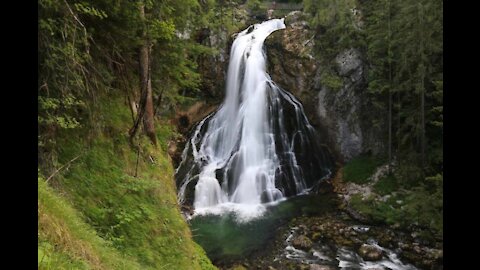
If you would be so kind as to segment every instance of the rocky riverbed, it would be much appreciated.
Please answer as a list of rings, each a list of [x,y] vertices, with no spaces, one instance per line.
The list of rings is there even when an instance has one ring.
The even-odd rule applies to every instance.
[[[443,242],[439,241],[432,242],[423,240],[416,231],[404,231],[379,224],[375,225],[367,221],[355,219],[353,214],[342,207],[344,200],[340,196],[334,207],[327,211],[313,215],[306,214],[292,219],[289,223],[277,229],[274,240],[261,250],[255,252],[247,258],[229,263],[217,263],[221,269],[301,269],[319,270],[338,269],[443,269]]]

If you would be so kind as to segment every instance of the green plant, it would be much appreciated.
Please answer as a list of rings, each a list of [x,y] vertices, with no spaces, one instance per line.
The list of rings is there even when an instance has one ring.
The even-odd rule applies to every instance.
[[[397,190],[399,187],[397,180],[393,174],[388,174],[388,175],[382,178],[373,186],[375,192],[383,196],[392,193],[392,192]]]
[[[322,78],[321,82],[328,88],[332,90],[336,91],[340,90],[343,85],[343,81],[342,78],[336,75],[332,72],[326,72],[322,74]]]
[[[369,156],[360,156],[355,158],[350,161],[344,166],[343,175],[343,179],[347,182],[353,182],[359,184],[363,184],[368,182],[370,177],[374,172],[377,167],[382,164],[382,160],[378,158]]]

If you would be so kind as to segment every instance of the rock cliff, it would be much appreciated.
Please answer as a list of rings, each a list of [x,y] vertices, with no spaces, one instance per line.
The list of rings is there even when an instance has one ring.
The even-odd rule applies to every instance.
[[[275,32],[268,38],[265,44],[269,62],[268,71],[272,78],[278,85],[294,94],[302,103],[311,123],[317,130],[322,138],[340,161],[347,161],[354,157],[366,152],[378,153],[382,150],[381,140],[375,137],[369,127],[364,123],[368,116],[369,110],[364,101],[366,86],[365,80],[366,68],[363,55],[359,50],[352,48],[342,51],[334,59],[334,70],[335,76],[340,78],[340,83],[338,88],[329,87],[328,81],[328,72],[320,62],[318,54],[314,53],[315,40],[322,37],[317,37],[314,30],[310,29],[303,13],[295,10],[287,15],[285,21],[287,28],[282,31]]]

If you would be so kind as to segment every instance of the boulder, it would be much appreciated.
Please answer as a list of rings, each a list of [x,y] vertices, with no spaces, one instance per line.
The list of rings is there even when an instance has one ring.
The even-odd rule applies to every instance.
[[[312,246],[313,243],[312,242],[309,238],[304,235],[299,235],[292,240],[292,244],[295,248],[305,250],[309,250]]]
[[[383,255],[382,250],[372,245],[364,244],[359,248],[358,254],[366,261],[377,261],[382,259]]]

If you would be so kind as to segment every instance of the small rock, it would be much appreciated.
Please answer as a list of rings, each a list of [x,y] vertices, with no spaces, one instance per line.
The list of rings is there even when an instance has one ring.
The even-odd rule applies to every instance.
[[[329,266],[314,264],[310,264],[310,268],[308,269],[313,270],[333,270],[335,269]]]
[[[302,224],[298,226],[298,233],[301,234],[305,234],[308,230],[307,226],[306,226]]]
[[[292,245],[296,248],[305,250],[309,250],[312,246],[312,242],[309,238],[304,235],[300,235],[300,236],[295,237],[292,242]]]
[[[422,251],[423,250],[419,247],[417,243],[414,243],[413,250],[417,253],[421,253]]]
[[[322,237],[322,234],[318,232],[314,232],[311,237],[313,241],[316,241]]]
[[[443,250],[433,249],[431,251],[431,256],[434,258],[432,259],[439,260],[443,260]]]
[[[399,229],[400,228],[400,224],[398,223],[394,223],[391,227],[394,229]]]
[[[381,260],[383,256],[382,251],[382,250],[376,247],[371,245],[363,244],[359,249],[358,253],[364,260],[369,261],[376,261]]]
[[[302,264],[300,265],[299,265],[298,269],[303,270],[309,270],[310,269],[309,266],[310,265]]]
[[[407,243],[401,242],[398,243],[399,248],[404,249],[409,249],[410,247]]]
[[[370,229],[369,227],[363,226],[353,226],[352,229],[357,232],[362,233],[368,232]]]

